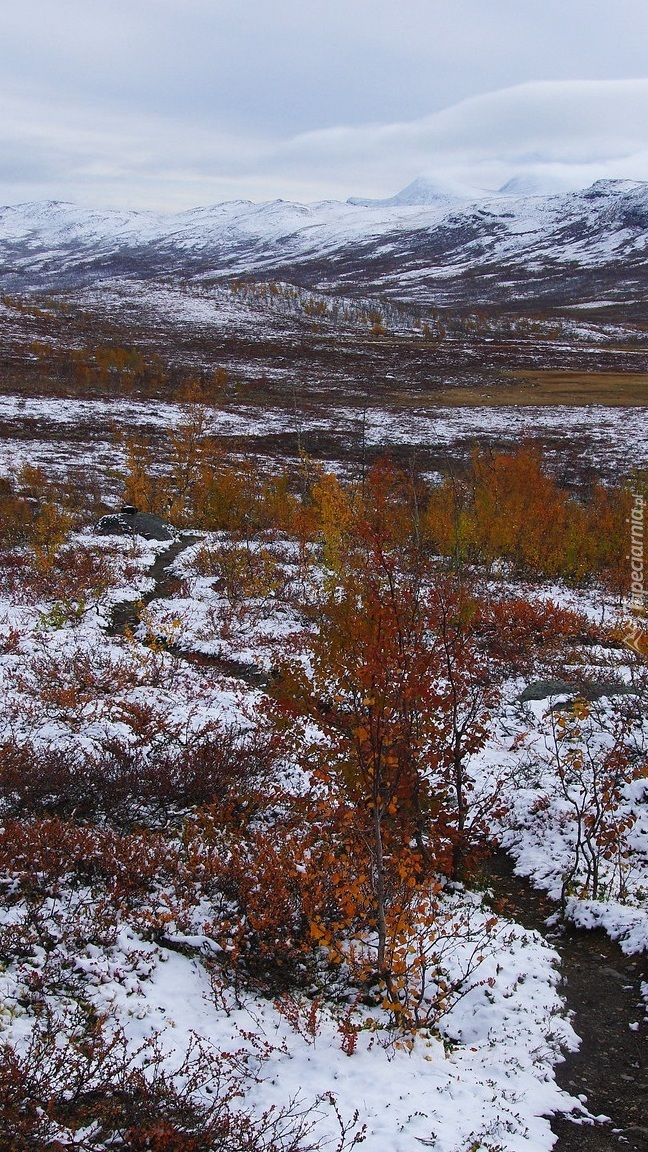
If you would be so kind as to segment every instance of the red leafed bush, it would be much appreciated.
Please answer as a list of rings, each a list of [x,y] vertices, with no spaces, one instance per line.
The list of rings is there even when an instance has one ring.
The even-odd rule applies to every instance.
[[[27,1050],[21,1054],[8,1044],[0,1050],[0,1126],[3,1152],[62,1152],[71,1148],[78,1152],[227,1152],[306,1152],[311,1124],[308,1113],[291,1106],[255,1116],[240,1106],[248,1077],[242,1053],[227,1055],[199,1048],[189,1051],[175,1076],[166,1069],[162,1048],[152,1040],[133,1053],[119,1030],[109,1031],[96,1021],[72,1042],[64,1040],[57,1020],[45,1018],[37,1024]],[[339,1148],[352,1147],[343,1130]]]
[[[488,598],[476,602],[478,607],[474,625],[477,642],[484,648],[491,660],[505,672],[524,673],[532,670],[537,663],[547,663],[564,651],[564,645],[594,638],[595,630],[584,615],[561,608],[552,602],[533,603],[522,597]]]
[[[29,744],[0,744],[0,814],[6,817],[55,815],[80,822],[102,819],[121,828],[142,824],[164,827],[174,813],[196,805],[226,803],[234,796],[243,797],[270,777],[278,752],[276,743],[259,733],[241,731],[231,727],[212,727],[189,744],[162,745],[153,750],[118,739],[106,741],[102,750],[94,753],[78,748],[39,748]]]

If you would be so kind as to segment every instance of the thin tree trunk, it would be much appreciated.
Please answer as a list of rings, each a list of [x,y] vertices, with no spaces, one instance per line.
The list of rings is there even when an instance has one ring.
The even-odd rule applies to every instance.
[[[465,828],[467,809],[464,787],[463,770],[463,760],[460,752],[455,748],[454,759],[454,781],[457,810],[457,837],[453,849],[452,879],[456,881],[464,880],[465,855]]]
[[[380,976],[388,982],[388,975],[386,971],[386,939],[387,935],[385,901],[385,885],[381,814],[379,798],[376,787],[374,790],[374,808],[373,819],[375,870],[375,887],[376,915],[378,939],[377,969]]]

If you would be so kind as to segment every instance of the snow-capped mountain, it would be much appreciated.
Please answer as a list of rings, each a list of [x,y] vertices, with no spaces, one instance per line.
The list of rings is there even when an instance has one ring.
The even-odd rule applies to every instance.
[[[477,190],[437,183],[424,177],[419,177],[397,194],[387,199],[375,199],[352,197],[348,199],[347,204],[368,207],[413,206],[431,205],[437,207],[449,206],[464,201],[470,201],[482,196]]]
[[[426,304],[535,302],[556,306],[602,301],[641,302],[648,286],[648,182],[600,181],[582,191],[545,195],[511,183],[498,192],[467,200],[419,179],[390,200],[297,204],[280,201],[258,204],[238,200],[168,216],[139,212],[96,212],[57,202],[36,203],[0,208],[0,286],[5,292],[85,286],[110,278],[165,278],[216,281],[233,277],[280,278],[316,290],[385,295],[397,299]]]

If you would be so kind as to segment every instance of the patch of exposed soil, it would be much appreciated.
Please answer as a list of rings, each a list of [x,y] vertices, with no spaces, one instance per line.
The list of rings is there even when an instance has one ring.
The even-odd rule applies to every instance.
[[[626,956],[603,930],[581,930],[565,923],[549,930],[545,921],[556,913],[556,905],[525,880],[514,875],[511,860],[502,852],[491,859],[486,869],[497,897],[506,903],[505,911],[524,925],[541,931],[561,955],[562,994],[573,1015],[574,1027],[582,1042],[578,1052],[568,1053],[565,1062],[557,1068],[557,1082],[570,1094],[581,1097],[592,1115],[609,1117],[609,1121],[592,1124],[577,1124],[563,1116],[554,1117],[551,1123],[557,1139],[553,1152],[648,1152],[648,1023],[639,985],[648,979],[648,955]]]

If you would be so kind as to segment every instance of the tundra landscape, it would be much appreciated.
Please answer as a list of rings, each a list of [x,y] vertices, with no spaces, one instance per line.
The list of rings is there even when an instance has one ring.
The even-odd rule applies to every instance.
[[[234,201],[176,214],[89,210],[55,201],[0,208],[0,887],[0,1121],[5,1149],[158,1152],[413,1152],[606,1152],[647,1148],[648,640],[643,571],[648,429],[648,182],[602,179],[578,192],[529,193],[515,183],[473,200],[419,179],[391,199],[312,203]]]

